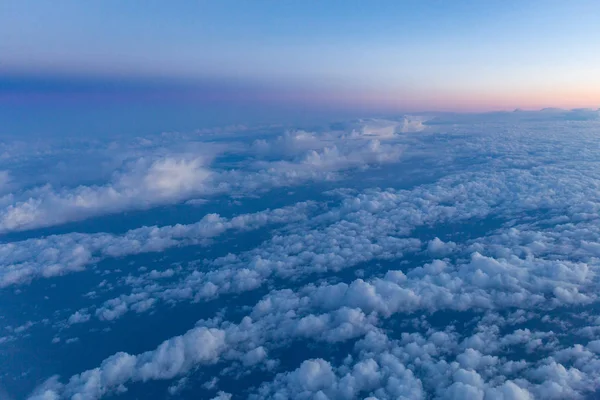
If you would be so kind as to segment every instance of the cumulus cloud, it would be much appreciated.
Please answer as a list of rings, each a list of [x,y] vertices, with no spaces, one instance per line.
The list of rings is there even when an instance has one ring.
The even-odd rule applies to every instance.
[[[87,322],[90,318],[90,314],[85,311],[87,310],[81,310],[77,311],[69,317],[67,322],[71,325],[74,324],[82,323]]]
[[[445,255],[452,252],[456,248],[456,244],[453,242],[444,242],[436,237],[430,241],[427,246],[427,250],[433,255]]]
[[[195,365],[215,362],[233,357],[247,367],[263,361],[268,353],[264,346],[280,345],[294,337],[337,343],[364,336],[365,340],[358,348],[366,358],[353,366],[335,369],[327,361],[319,359],[305,361],[295,372],[279,374],[272,383],[261,386],[257,396],[261,398],[326,396],[330,398],[354,398],[360,393],[373,391],[376,398],[391,398],[401,395],[410,398],[422,398],[424,387],[429,379],[444,387],[443,398],[505,398],[532,398],[531,393],[556,396],[548,385],[535,383],[541,376],[560,385],[570,397],[594,387],[567,380],[561,374],[553,376],[555,369],[566,368],[556,362],[577,359],[564,350],[555,353],[552,363],[543,360],[528,372],[533,382],[487,381],[481,373],[490,374],[489,368],[520,371],[523,367],[488,354],[532,343],[542,346],[555,334],[520,329],[500,337],[498,326],[488,326],[489,321],[500,322],[501,318],[483,319],[474,334],[459,342],[460,334],[430,331],[427,338],[417,335],[404,335],[401,341],[390,341],[376,326],[380,317],[387,319],[393,314],[404,313],[411,314],[420,309],[432,312],[445,309],[464,310],[492,310],[525,305],[535,310],[543,301],[546,307],[557,305],[554,301],[538,295],[553,293],[544,280],[554,275],[546,266],[538,270],[523,266],[512,266],[475,253],[467,264],[453,268],[446,266],[429,269],[428,265],[405,274],[400,271],[388,271],[385,277],[366,281],[358,279],[349,284],[309,285],[295,292],[288,290],[274,291],[263,298],[240,324],[225,323],[218,327],[197,327],[180,337],[170,339],[155,350],[136,356],[118,354],[104,361],[99,369],[87,371],[70,379],[64,393],[86,393],[87,398],[96,398],[129,381],[152,379],[167,379],[183,374]],[[205,335],[207,330],[221,339],[207,343],[215,343],[216,350],[209,350],[210,357],[196,357],[196,350],[186,347],[199,334]],[[408,368],[406,364],[417,359],[430,365],[429,378],[414,376],[419,371]],[[448,364],[439,356],[454,351],[457,363]],[[492,286],[473,271],[495,276]],[[116,374],[112,374],[114,364],[127,366]],[[102,384],[89,393],[91,379]],[[435,374],[444,374],[444,382],[437,381]],[[586,352],[587,358],[595,359],[593,353]],[[390,346],[400,348],[390,353]],[[595,349],[595,342],[587,347]],[[256,346],[245,351],[247,345]],[[588,379],[595,379],[593,373]]]
[[[140,159],[126,171],[115,175],[110,183],[100,186],[82,186],[72,189],[55,190],[49,186],[40,188],[28,198],[11,204],[0,212],[0,232],[18,231],[55,225],[70,221],[74,221],[108,213],[120,212],[135,207],[146,207],[181,200],[192,195],[201,194],[206,188],[205,184],[211,173],[202,158],[187,159],[183,158],[167,157],[152,161]]]
[[[280,138],[262,138],[240,147],[254,158],[243,171],[221,171],[212,164],[210,175],[198,182],[184,172],[196,168],[189,161],[130,168],[129,176],[157,198],[183,201],[175,193],[196,193],[191,187],[218,184],[227,193],[349,175],[370,165],[398,162],[400,149],[410,157],[424,157],[427,167],[415,184],[398,168],[397,188],[378,187],[392,181],[373,173],[369,182],[344,181],[349,190],[331,190],[327,208],[296,204],[284,212],[275,210],[229,218],[210,216],[200,224],[133,230],[124,235],[57,236],[3,244],[0,251],[16,267],[6,280],[17,283],[38,276],[58,274],[65,268],[82,268],[98,259],[154,251],[279,222],[286,225],[250,249],[238,250],[232,246],[230,255],[135,271],[107,285],[121,290],[96,301],[86,297],[86,305],[75,305],[59,318],[69,326],[94,318],[116,325],[129,313],[156,310],[161,300],[176,308],[178,301],[204,302],[226,294],[255,293],[228,297],[228,307],[211,314],[187,331],[139,353],[111,344],[97,366],[64,379],[52,378],[34,392],[32,398],[99,398],[125,391],[131,383],[167,379],[173,391],[219,369],[219,378],[198,383],[214,397],[227,398],[241,394],[255,398],[483,399],[586,398],[600,390],[599,321],[595,313],[600,235],[600,182],[597,178],[597,124],[588,111],[572,114],[549,111],[523,116],[522,112],[428,120],[427,135],[403,135],[420,127],[397,121],[372,123],[371,134],[344,128],[334,133],[294,131]],[[221,378],[242,376],[257,370],[268,371],[250,388],[221,387]],[[285,358],[292,345],[310,350],[293,359]],[[35,330],[22,323],[14,325],[26,335]],[[145,175],[152,174],[152,182],[144,182]]]
[[[54,187],[49,184],[14,193],[0,202],[0,233],[36,229],[123,211],[148,208],[164,204],[173,204],[199,196],[212,196],[218,194],[248,195],[257,190],[267,190],[274,187],[288,186],[314,180],[330,180],[337,177],[334,173],[349,169],[396,162],[402,153],[403,146],[399,144],[382,144],[378,141],[350,140],[343,131],[313,133],[302,131],[290,131],[281,136],[258,139],[250,144],[232,141],[226,151],[240,158],[240,168],[233,168],[229,163],[214,163],[215,154],[208,154],[211,148],[217,153],[225,150],[212,142],[207,143],[207,150],[202,150],[195,154],[191,152],[162,154],[155,151],[127,162],[124,168],[114,172],[109,183],[74,187]],[[4,175],[8,176],[3,171],[0,175],[0,194]],[[199,145],[194,142],[189,146],[195,150]]]
[[[416,228],[487,217],[492,212],[503,212],[509,216],[535,208],[548,206],[550,200],[542,195],[557,189],[527,173],[515,172],[511,174],[477,174],[475,179],[469,174],[443,179],[432,185],[419,186],[409,191],[371,190],[364,193],[341,195],[344,199],[341,206],[316,217],[315,220],[332,221],[324,226],[307,230],[302,219],[294,229],[302,232],[276,236],[253,250],[207,262],[202,272],[193,269],[191,273],[177,281],[163,284],[142,279],[131,281],[134,295],[123,295],[102,305],[97,314],[120,318],[129,307],[140,300],[140,291],[148,296],[170,302],[186,300],[201,301],[225,294],[253,290],[265,284],[273,276],[280,278],[296,278],[308,274],[332,272],[377,259],[398,259],[421,248],[421,241],[408,237]],[[438,294],[440,301],[453,302],[459,307],[489,306],[500,301],[515,305],[524,300],[538,302],[542,295],[549,295],[558,304],[587,304],[596,297],[580,292],[579,285],[584,285],[593,275],[585,262],[567,262],[532,257],[520,252],[490,251],[494,248],[486,240],[472,243],[466,252],[471,262],[455,268],[439,260],[411,270],[408,277],[421,278],[425,276],[436,277],[437,281],[429,282],[427,287],[417,287],[417,291],[432,291]],[[433,257],[446,257],[458,248],[453,241],[443,242],[436,236],[427,243],[428,253]],[[566,187],[565,196],[552,198],[553,206],[562,209],[573,207],[571,194],[581,189]],[[445,284],[456,288],[473,287],[489,292],[485,294],[459,295],[448,292]],[[112,313],[117,304],[118,313]]]
[[[229,230],[246,231],[258,229],[268,224],[280,224],[305,219],[315,204],[308,202],[302,202],[292,206],[250,214],[244,214],[228,219],[216,214],[208,214],[196,223],[185,225],[180,224],[160,227],[142,227],[131,230],[122,235],[114,235],[105,233],[87,234],[73,233],[61,235],[53,235],[45,238],[0,244],[0,254],[3,258],[0,262],[0,287],[28,282],[37,277],[51,277],[77,271],[83,270],[85,266],[104,258],[117,257],[150,252],[159,252],[172,247],[200,244],[205,240],[221,235]]]

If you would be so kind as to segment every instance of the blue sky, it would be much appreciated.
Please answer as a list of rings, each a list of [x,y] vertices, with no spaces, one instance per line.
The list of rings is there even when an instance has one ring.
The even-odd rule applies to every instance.
[[[596,107],[600,101],[600,79],[596,73],[600,58],[596,49],[600,48],[600,3],[592,1],[559,2],[555,1],[385,1],[377,2],[339,1],[322,2],[240,1],[183,1],[176,4],[154,1],[144,2],[90,1],[4,1],[0,6],[0,53],[0,81],[7,90],[0,94],[0,100],[32,100],[32,91],[41,94],[103,91],[107,80],[115,80],[118,90],[136,98],[148,96],[132,89],[141,86],[164,95],[165,87],[185,89],[182,98],[189,98],[190,88],[197,88],[193,99],[211,99],[205,93],[207,84],[212,85],[211,93],[236,93],[237,98],[260,99],[266,102],[325,105],[329,107],[362,108],[385,111],[460,110],[474,111],[496,109],[556,107]],[[85,89],[72,82],[75,76]]]

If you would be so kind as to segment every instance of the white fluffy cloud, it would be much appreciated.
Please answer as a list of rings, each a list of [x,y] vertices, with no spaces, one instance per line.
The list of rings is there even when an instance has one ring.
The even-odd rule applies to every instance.
[[[229,230],[245,231],[258,229],[268,224],[280,224],[305,219],[309,211],[316,206],[312,203],[303,202],[290,207],[249,214],[244,214],[228,219],[216,214],[209,214],[196,223],[185,225],[180,224],[160,227],[143,227],[131,230],[122,235],[114,235],[105,233],[89,234],[74,233],[61,235],[55,235],[39,239],[29,239],[24,241],[0,244],[0,288],[27,282],[36,277],[51,277],[81,270],[87,265],[108,257],[117,257],[150,252],[159,252],[172,247],[199,244],[208,239],[221,235]]]
[[[92,317],[123,328],[129,312],[163,311],[156,306],[163,301],[176,308],[178,301],[204,302],[226,294],[256,293],[227,297],[227,306],[187,331],[137,354],[110,343],[96,366],[70,377],[52,378],[34,392],[33,397],[96,399],[125,391],[131,383],[167,379],[173,391],[202,386],[208,397],[227,398],[241,394],[255,398],[374,399],[566,399],[592,397],[600,388],[600,320],[597,316],[600,233],[597,135],[598,121],[587,112],[543,112],[475,116],[444,116],[426,121],[370,121],[357,131],[355,123],[327,132],[292,131],[280,137],[269,137],[234,145],[233,156],[227,169],[211,163],[211,174],[197,181],[193,159],[129,168],[124,186],[140,185],[155,198],[178,202],[203,190],[262,195],[262,188],[347,176],[346,190],[334,190],[326,207],[300,203],[280,210],[260,212],[227,219],[212,215],[194,225],[134,229],[121,236],[69,234],[3,244],[0,250],[15,268],[10,283],[81,268],[101,258],[156,251],[278,222],[284,225],[253,248],[240,251],[233,247],[227,256],[137,270],[97,287],[100,298],[60,313],[60,329],[83,329]],[[253,388],[221,387],[221,380],[259,371]],[[399,162],[424,166],[405,173],[399,165],[365,173],[365,167]],[[291,345],[311,350],[290,361],[285,357]],[[218,380],[204,375],[204,371],[220,370]],[[43,324],[30,320],[27,335]],[[22,322],[10,331],[16,341]],[[352,181],[353,176],[367,177],[366,181]],[[410,180],[412,172],[419,171],[418,179]],[[409,134],[424,128],[428,134]],[[77,333],[83,346],[87,337]]]
[[[0,233],[41,228],[134,209],[145,209],[164,204],[172,204],[195,197],[227,193],[248,194],[255,190],[266,190],[273,187],[289,186],[308,181],[333,179],[337,171],[395,162],[399,159],[403,146],[396,144],[382,144],[378,141],[351,140],[342,132],[311,133],[299,131],[274,138],[260,139],[251,144],[232,143],[229,150],[244,157],[252,153],[265,159],[245,159],[240,168],[233,168],[229,165],[211,165],[214,155],[208,151],[222,152],[222,146],[218,147],[212,142],[207,143],[208,150],[200,150],[200,155],[192,153],[157,155],[154,149],[151,157],[140,157],[126,164],[124,169],[115,172],[108,183],[96,185],[83,185],[72,188],[55,188],[48,184],[16,193],[5,198],[0,205]],[[2,190],[3,171],[0,175],[0,194]],[[191,147],[196,148],[198,143],[193,143]]]
[[[72,189],[56,190],[48,186],[37,189],[29,197],[8,206],[0,211],[0,233],[44,227],[87,218],[108,213],[120,212],[135,207],[147,207],[182,200],[192,195],[201,194],[206,190],[205,184],[211,173],[202,158],[193,159],[167,157],[152,161],[141,159],[126,172],[115,175],[113,181],[105,185],[97,186],[82,186]]]

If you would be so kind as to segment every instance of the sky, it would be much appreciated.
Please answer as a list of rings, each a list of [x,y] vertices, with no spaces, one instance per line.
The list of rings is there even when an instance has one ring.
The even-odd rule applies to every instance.
[[[42,103],[91,101],[101,105],[137,102],[162,102],[245,107],[258,104],[322,110],[365,110],[370,112],[479,111],[561,107],[565,108],[596,107],[600,104],[600,77],[596,72],[600,61],[600,4],[596,1],[389,1],[367,2],[356,1],[300,2],[264,1],[182,1],[175,4],[157,1],[8,1],[0,3],[0,102],[16,107]]]

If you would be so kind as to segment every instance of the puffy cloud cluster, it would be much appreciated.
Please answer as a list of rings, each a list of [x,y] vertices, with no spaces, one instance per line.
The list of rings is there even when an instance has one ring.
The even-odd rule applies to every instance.
[[[424,398],[424,394],[421,382],[397,359],[388,353],[380,357],[379,363],[373,359],[364,360],[355,364],[350,368],[340,368],[343,372],[336,372],[330,363],[322,359],[306,360],[294,371],[277,376],[274,382],[261,388],[260,394],[253,398],[267,398],[282,399],[286,398],[307,399],[350,399],[357,398],[360,393],[368,393],[376,390],[380,392],[378,398],[387,398],[381,395],[386,392],[392,395],[415,399]]]
[[[233,168],[227,163],[210,165],[215,155],[209,153],[210,148],[217,153],[223,152],[222,146],[215,145],[212,135],[206,138],[207,150],[200,150],[198,154],[190,151],[180,154],[157,155],[155,148],[147,157],[142,156],[126,164],[124,169],[116,171],[108,183],[96,185],[82,185],[75,187],[55,188],[48,184],[5,196],[0,203],[0,233],[41,228],[134,209],[145,209],[164,204],[171,204],[195,197],[227,193],[248,194],[255,190],[266,190],[273,187],[294,185],[311,180],[333,179],[337,171],[395,162],[399,159],[403,147],[399,144],[382,144],[376,140],[349,140],[344,131],[324,132],[319,134],[298,131],[274,138],[258,139],[254,143],[232,142],[228,152],[242,159],[241,168]],[[0,195],[5,185],[8,191],[8,172],[2,171],[0,175]],[[191,143],[191,149],[198,148],[197,143]],[[259,156],[258,160],[248,156]]]
[[[134,271],[106,285],[122,291],[100,299],[99,304],[74,305],[63,318],[62,329],[85,329],[84,322],[97,318],[123,329],[128,311],[146,312],[162,301],[176,307],[178,301],[208,301],[226,294],[256,293],[227,297],[226,305],[185,333],[165,340],[154,348],[132,351],[111,344],[96,364],[70,377],[52,378],[34,392],[32,398],[97,399],[118,393],[125,397],[130,383],[172,379],[168,391],[181,396],[189,387],[206,391],[205,398],[348,399],[567,399],[593,397],[600,388],[600,320],[597,316],[600,188],[595,130],[599,122],[587,111],[564,113],[547,111],[535,114],[521,112],[482,116],[441,116],[427,121],[427,127],[408,121],[360,121],[362,131],[353,124],[322,134],[294,130],[279,138],[262,138],[235,148],[257,159],[238,163],[248,169],[223,171],[213,166],[203,185],[219,182],[219,190],[232,193],[333,177],[341,171],[373,179],[347,188],[328,192],[334,200],[321,208],[309,202],[228,219],[212,215],[194,225],[134,229],[123,235],[63,235],[5,244],[1,248],[14,265],[45,266],[69,264],[80,268],[100,258],[156,251],[175,246],[202,243],[208,238],[277,223],[285,224],[253,248],[215,258]],[[397,164],[399,181],[373,171],[354,171],[367,165],[397,162],[401,149],[409,162],[424,161],[422,175],[412,184]],[[189,176],[172,182],[158,171],[150,189],[169,196],[186,190]],[[240,376],[253,376],[251,387],[234,387],[220,382]],[[428,135],[405,134],[423,129]],[[390,181],[395,188],[380,189]]]
[[[287,290],[273,292],[264,297],[239,324],[218,321],[199,321],[199,326],[180,336],[167,340],[154,350],[138,355],[118,353],[106,359],[99,367],[74,376],[64,385],[53,389],[54,394],[64,396],[80,395],[82,399],[96,399],[107,393],[121,390],[127,382],[152,379],[169,379],[186,373],[199,365],[236,360],[246,368],[262,363],[273,366],[266,356],[291,340],[306,339],[334,344],[363,337],[354,345],[358,360],[349,355],[338,368],[324,359],[305,360],[295,371],[280,373],[272,382],[263,384],[255,396],[259,398],[354,398],[360,395],[383,399],[402,397],[420,399],[433,390],[440,398],[515,399],[542,398],[572,398],[595,389],[600,370],[594,367],[599,362],[596,353],[600,347],[595,341],[590,341],[586,350],[581,346],[561,347],[554,333],[519,329],[501,335],[499,327],[509,327],[522,321],[525,316],[522,312],[506,318],[494,313],[485,314],[473,331],[458,332],[451,326],[442,331],[429,328],[423,333],[402,333],[399,339],[391,339],[377,327],[384,320],[390,320],[393,314],[414,312],[417,308],[458,309],[486,308],[490,305],[476,300],[474,304],[457,303],[450,298],[444,299],[427,290],[422,303],[414,300],[418,296],[403,287],[407,279],[398,271],[389,271],[384,279],[376,279],[369,283],[359,279],[348,286],[308,286],[297,293]],[[548,351],[550,356],[532,363],[523,359],[515,361],[499,355],[514,353],[520,346],[527,346],[529,353]],[[495,308],[511,307],[501,297]],[[445,288],[449,293],[456,289],[447,284]],[[537,304],[524,301],[534,310]]]
[[[336,271],[376,259],[397,259],[407,252],[415,252],[421,248],[420,240],[405,238],[417,227],[485,217],[492,211],[510,213],[546,205],[548,200],[542,194],[554,191],[555,187],[544,187],[550,179],[516,171],[510,174],[478,174],[474,180],[471,175],[453,176],[409,191],[377,190],[361,194],[345,196],[341,206],[304,223],[303,203],[291,208],[280,222],[296,223],[296,233],[275,237],[254,250],[236,255],[230,255],[210,262],[199,271],[194,266],[189,273],[176,281],[158,282],[151,273],[142,279],[128,279],[128,284],[134,286],[132,292],[106,301],[96,309],[95,315],[102,320],[113,320],[124,316],[129,310],[144,312],[153,308],[157,299],[169,302],[210,299],[228,293],[238,293],[258,288],[274,277],[298,277],[303,275]],[[525,280],[532,266],[543,272],[557,271],[552,279],[545,278],[545,287],[553,288],[552,296],[556,301],[587,302],[591,300],[589,295],[580,294],[576,286],[566,284],[571,280],[585,282],[592,273],[585,263],[528,262],[508,254],[497,254],[508,259],[498,261],[482,257],[477,258],[478,266],[463,266],[459,282],[455,276],[439,275],[446,265],[442,260],[414,270],[438,279],[437,285],[425,288],[418,286],[417,291],[432,290],[450,302],[467,300],[444,292],[444,285],[457,282],[464,285],[476,279],[482,290],[495,290],[509,301],[514,295],[514,304],[525,298],[535,301],[542,287],[531,289],[520,287],[513,288],[505,282]],[[158,251],[176,243],[171,235],[171,227],[152,229],[156,237],[146,242],[128,239],[147,229],[136,230],[115,242],[102,242],[101,254],[115,256],[147,251]],[[435,237],[427,245],[428,252],[434,257],[448,256],[456,246],[453,242],[445,243]],[[573,197],[553,198],[556,207],[566,207]],[[225,228],[220,220],[214,220],[205,230]],[[196,230],[189,227],[177,227],[183,237]],[[306,230],[309,226],[319,221],[331,221],[328,225]],[[472,245],[470,251],[484,251],[481,245]],[[490,302],[489,296],[480,296],[479,301],[486,304]],[[462,307],[466,308],[475,303],[470,298]],[[516,292],[509,296],[502,294],[509,290]],[[538,276],[533,278],[537,284],[542,282]],[[516,262],[524,267],[513,268]],[[520,190],[508,190],[511,185]]]
[[[165,341],[157,349],[136,356],[121,352],[114,355],[104,360],[101,366],[73,377],[65,386],[54,381],[51,387],[47,382],[46,387],[41,388],[30,398],[35,399],[48,399],[57,398],[57,391],[62,391],[62,395],[80,399],[97,399],[112,391],[121,391],[122,385],[130,381],[146,381],[152,379],[169,379],[188,371],[199,364],[208,364],[215,363],[226,348],[224,331],[216,329],[198,328],[189,331],[185,334]]]
[[[130,230],[121,236],[105,233],[90,234],[72,233],[60,235],[54,235],[39,239],[30,239],[23,241],[0,244],[0,288],[29,281],[37,277],[51,277],[81,270],[87,265],[109,257],[117,257],[150,252],[159,252],[172,247],[200,244],[209,239],[221,235],[230,230],[245,231],[258,229],[268,224],[281,224],[305,219],[315,204],[304,201],[293,206],[250,214],[244,214],[228,219],[216,214],[208,214],[196,223],[185,225],[143,227]]]
[[[291,224],[288,234],[275,236],[253,250],[227,256],[203,263],[202,272],[195,268],[175,282],[163,283],[132,279],[133,293],[109,301],[99,308],[98,315],[122,316],[129,307],[142,299],[151,298],[173,301],[210,299],[226,293],[236,293],[256,289],[273,278],[297,279],[302,276],[317,273],[330,273],[375,260],[401,259],[406,253],[418,252],[423,246],[420,240],[408,237],[418,228],[432,229],[449,222],[458,223],[474,219],[483,219],[495,213],[511,219],[515,214],[538,208],[549,207],[576,212],[579,205],[574,200],[578,195],[584,202],[583,183],[571,179],[569,171],[546,170],[534,173],[515,170],[502,173],[461,174],[439,180],[435,184],[419,186],[411,190],[372,190],[356,195],[343,195],[342,205],[309,220]],[[492,249],[487,241],[470,244],[469,253],[474,253],[471,263],[461,266],[461,271],[441,274],[444,265],[443,261],[434,262],[410,272],[438,279],[438,284],[431,290],[444,292],[444,285],[471,284],[489,292],[479,300],[489,302],[488,294],[496,292],[514,304],[527,298],[532,301],[552,288],[552,297],[561,302],[584,303],[594,299],[588,294],[579,293],[578,285],[583,285],[595,274],[585,259],[579,262],[530,258],[520,252],[494,252],[498,259],[483,256],[479,253]],[[457,248],[456,243],[434,237],[427,244],[427,252],[434,258],[451,256]],[[557,186],[552,179],[564,174],[569,185]],[[547,197],[560,190],[565,193],[561,196]],[[524,282],[531,282],[534,287],[523,286]],[[448,297],[448,301],[461,301],[457,298]],[[123,311],[115,314],[111,311],[116,308]],[[469,300],[464,307],[475,304]]]
[[[87,218],[108,213],[120,212],[135,207],[143,208],[166,203],[176,202],[193,195],[202,194],[206,189],[206,182],[211,174],[202,158],[185,158],[166,157],[152,161],[140,159],[125,172],[115,175],[112,182],[99,186],[80,186],[73,189],[55,190],[49,186],[41,187],[23,195],[30,197],[9,205],[0,212],[0,233],[44,227]]]
[[[558,307],[569,307],[572,303],[587,304],[597,298],[593,288],[595,266],[579,262],[544,258],[543,246],[531,246],[540,254],[519,258],[521,248],[514,247],[517,253],[510,254],[507,246],[502,249],[504,257],[497,259],[474,252],[466,262],[436,260],[406,272],[389,270],[382,278],[357,279],[349,283],[307,285],[297,290],[275,290],[265,296],[239,324],[203,321],[195,330],[216,329],[224,334],[226,346],[210,362],[236,360],[247,367],[295,338],[335,343],[364,338],[355,344],[358,359],[350,357],[337,367],[325,359],[306,360],[295,370],[278,374],[272,382],[264,383],[255,395],[259,398],[354,398],[361,396],[384,399],[402,397],[419,399],[433,392],[438,398],[511,399],[552,398],[574,398],[596,390],[600,372],[595,366],[599,362],[596,353],[599,347],[594,340],[584,346],[562,347],[554,333],[519,328],[502,335],[498,327],[516,325],[530,318],[539,319],[522,313],[506,318],[485,311],[524,308],[547,312]],[[459,332],[451,327],[444,332],[428,328],[424,334],[402,334],[400,339],[391,339],[377,326],[399,314],[416,315],[423,312],[432,313],[444,310],[487,312],[473,333]],[[96,372],[87,371],[72,378],[58,393],[81,393],[104,373],[104,365],[112,365],[109,357]],[[132,362],[120,378],[102,383],[101,390],[83,398],[98,398],[101,394],[116,390],[127,382],[139,380],[140,364]],[[167,375],[147,375],[152,379],[163,379],[184,374],[191,368],[188,363],[203,364],[205,360],[198,360],[184,352],[173,350],[174,354],[182,354],[183,360]],[[515,228],[473,240],[470,247],[485,248],[485,243],[497,243],[489,249],[495,253],[503,237],[515,238]],[[523,346],[529,354],[546,353],[547,357],[531,361],[502,356],[515,353]],[[170,347],[164,344],[148,354]],[[386,207],[368,207],[374,212]],[[441,240],[430,241],[438,248]],[[122,354],[118,357],[140,357]],[[342,208],[355,202],[343,203]]]

